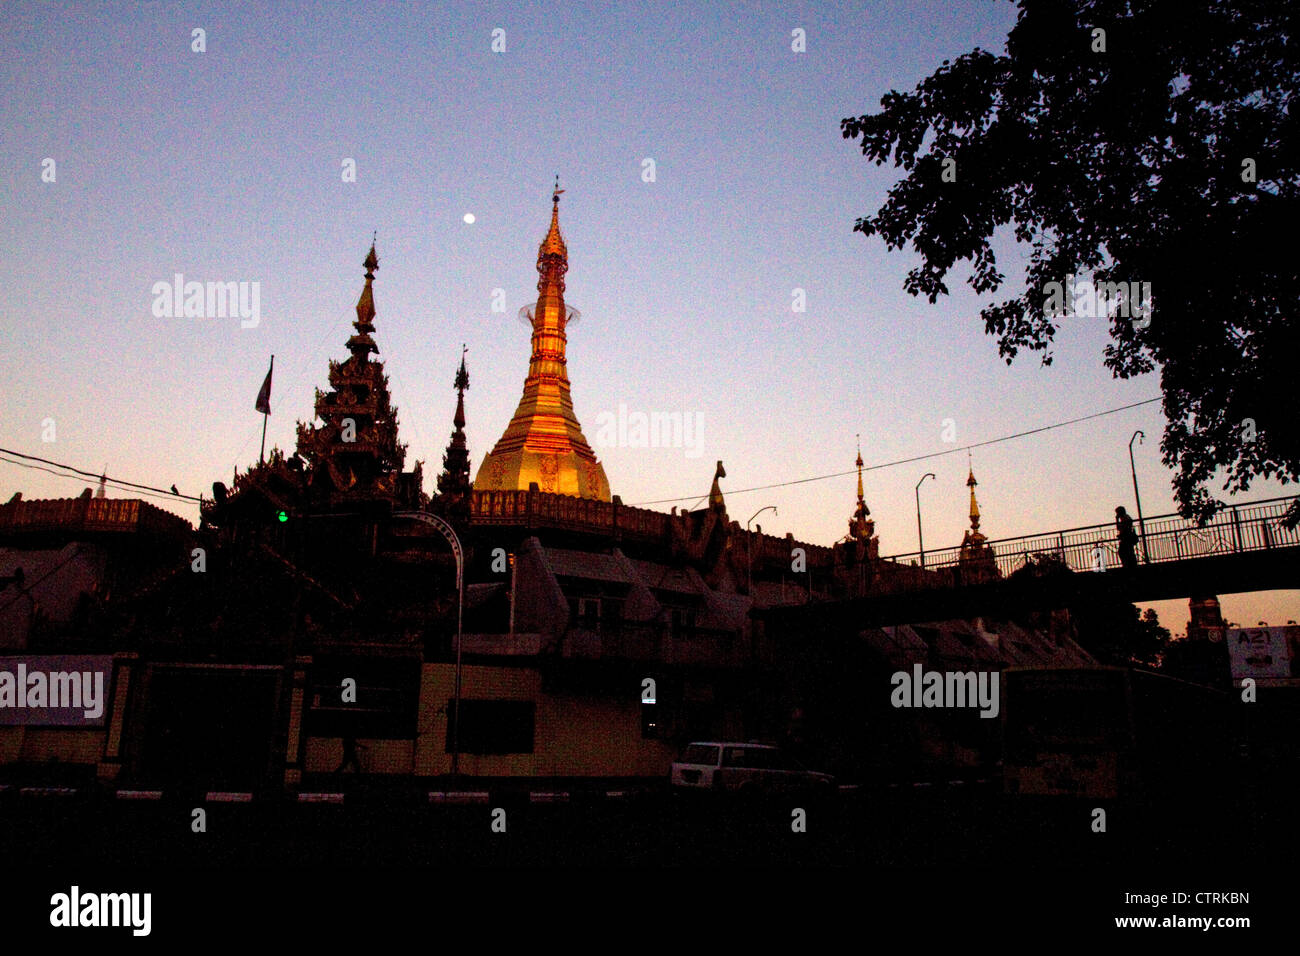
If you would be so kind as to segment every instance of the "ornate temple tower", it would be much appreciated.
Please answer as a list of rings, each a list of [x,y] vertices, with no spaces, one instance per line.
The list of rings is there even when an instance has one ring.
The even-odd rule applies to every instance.
[[[474,490],[526,490],[535,482],[541,491],[609,501],[611,497],[605,472],[584,436],[573,409],[566,360],[566,325],[579,314],[564,303],[564,276],[568,269],[567,250],[558,225],[559,188],[557,179],[550,228],[539,249],[537,261],[539,299],[520,313],[532,324],[532,354],[521,400],[507,429],[480,466],[474,484]]]
[[[837,592],[844,597],[864,597],[871,588],[876,572],[876,564],[879,558],[879,541],[874,531],[874,521],[870,516],[870,511],[865,501],[862,473],[863,462],[859,443],[856,461],[858,475],[856,507],[848,521],[848,534],[833,546],[833,565]]]
[[[453,422],[454,429],[451,439],[443,457],[443,470],[436,480],[442,510],[453,511],[467,509],[471,487],[470,474],[470,463],[465,431],[464,392],[470,386],[463,349],[461,363],[454,381],[454,386],[459,394]]]
[[[315,391],[315,415],[323,422],[321,426],[298,422],[297,453],[310,465],[312,497],[328,505],[378,499],[405,507],[419,507],[422,481],[422,465],[418,462],[413,472],[402,473],[406,446],[397,442],[397,409],[392,405],[382,362],[370,360],[370,355],[380,353],[373,339],[375,310],[372,285],[378,261],[373,243],[365,260],[365,284],[356,307],[355,333],[346,343],[353,356],[343,362],[329,361],[330,392]]]

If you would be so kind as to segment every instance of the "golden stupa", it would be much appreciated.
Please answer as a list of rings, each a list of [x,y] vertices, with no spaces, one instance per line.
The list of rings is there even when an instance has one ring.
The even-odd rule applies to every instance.
[[[474,484],[475,491],[526,490],[535,482],[540,491],[610,501],[611,495],[605,472],[584,436],[573,409],[566,363],[566,325],[577,313],[564,305],[564,276],[568,269],[567,250],[558,225],[559,188],[556,184],[550,228],[539,248],[537,261],[539,297],[535,305],[521,312],[532,324],[532,353],[521,400],[504,434],[481,463]]]

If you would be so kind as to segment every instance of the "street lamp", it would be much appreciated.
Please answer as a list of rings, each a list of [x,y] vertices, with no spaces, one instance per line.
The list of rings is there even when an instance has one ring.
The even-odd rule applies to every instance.
[[[421,521],[435,527],[448,541],[455,557],[458,598],[458,612],[454,690],[452,744],[452,775],[459,776],[459,720],[462,678],[462,654],[464,587],[464,554],[459,538],[451,525],[436,515],[421,511],[402,511],[393,513],[393,518],[407,518]]]
[[[1134,490],[1138,513],[1140,533],[1142,542],[1144,563],[1150,564],[1141,503],[1138,489],[1133,452],[1133,442],[1136,438],[1141,444],[1145,436],[1141,430],[1137,430],[1130,439],[1129,448],[1131,471]]]
[[[752,540],[749,532],[751,522],[760,514],[767,510],[772,510],[776,516],[780,516],[776,506],[765,506],[751,516],[746,522],[747,568],[747,585],[750,596],[751,603],[753,602],[752,589]]]
[[[918,542],[921,569],[925,569],[922,530],[921,515],[919,501],[919,487],[926,478],[937,478],[933,473],[926,473],[916,484],[914,491],[916,500],[916,505],[918,532]]]

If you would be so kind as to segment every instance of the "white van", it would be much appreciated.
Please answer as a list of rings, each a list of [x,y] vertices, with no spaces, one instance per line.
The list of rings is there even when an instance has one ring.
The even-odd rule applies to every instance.
[[[829,775],[808,770],[775,745],[750,742],[692,742],[686,746],[679,761],[672,763],[670,774],[670,786],[677,792],[704,790],[752,795],[796,792],[828,794],[836,790],[834,778]]]

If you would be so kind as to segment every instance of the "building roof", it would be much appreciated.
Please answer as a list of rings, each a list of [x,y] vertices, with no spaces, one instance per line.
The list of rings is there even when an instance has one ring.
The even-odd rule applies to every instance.
[[[83,532],[148,533],[170,535],[189,534],[193,529],[188,521],[140,499],[94,498],[85,495],[77,498],[14,500],[0,506],[0,537],[15,534],[47,532]]]
[[[636,583],[625,563],[614,555],[610,554],[543,547],[552,572],[558,577],[578,578],[628,584]]]

